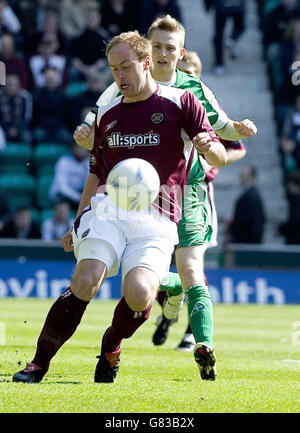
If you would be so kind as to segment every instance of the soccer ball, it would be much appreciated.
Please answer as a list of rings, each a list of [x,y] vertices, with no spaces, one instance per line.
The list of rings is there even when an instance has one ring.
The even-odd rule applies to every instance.
[[[148,162],[142,159],[136,158],[129,158],[118,163],[110,172],[107,178],[106,185],[106,191],[110,198],[121,208],[132,211],[136,211],[147,208],[152,204],[159,192],[160,186],[160,180],[156,169]]]

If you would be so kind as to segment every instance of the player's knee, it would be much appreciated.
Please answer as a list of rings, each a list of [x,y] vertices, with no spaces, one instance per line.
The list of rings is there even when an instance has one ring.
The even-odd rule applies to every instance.
[[[71,289],[75,296],[83,300],[89,300],[93,298],[99,289],[100,285],[105,277],[106,271],[106,265],[100,261],[96,260],[88,259],[83,259],[78,262],[74,275],[71,282]]]
[[[130,287],[126,286],[123,287],[123,295],[129,307],[134,311],[143,311],[147,309],[150,304],[152,304],[154,297],[151,289],[145,285],[140,283],[135,283],[135,285]]]
[[[204,274],[200,268],[199,266],[188,265],[179,269],[179,273],[183,288],[186,289],[192,285],[200,282],[204,281]]]
[[[75,296],[76,296],[80,299],[85,300],[89,300],[93,298],[98,291],[99,283],[99,275],[95,272],[91,272],[79,273],[75,273],[71,283],[71,289]]]
[[[134,311],[144,311],[154,301],[159,283],[157,276],[151,271],[145,268],[132,268],[126,275],[123,282],[122,291],[124,297],[129,307]]]

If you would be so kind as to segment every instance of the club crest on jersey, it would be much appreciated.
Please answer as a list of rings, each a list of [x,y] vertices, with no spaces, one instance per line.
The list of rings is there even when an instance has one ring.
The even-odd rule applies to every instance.
[[[106,124],[105,131],[106,132],[113,128],[117,122],[117,120],[116,120],[112,122],[107,125]]]
[[[114,132],[106,138],[108,144],[110,148],[119,147],[127,147],[131,149],[137,146],[157,146],[160,142],[160,135],[151,131],[144,134],[136,134],[122,135],[118,132]]]
[[[154,124],[158,124],[162,123],[163,119],[164,121],[164,117],[163,113],[153,113],[151,116],[151,120]]]

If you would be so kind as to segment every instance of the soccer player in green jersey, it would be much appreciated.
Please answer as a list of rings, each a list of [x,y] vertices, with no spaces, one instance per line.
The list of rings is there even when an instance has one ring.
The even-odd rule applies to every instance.
[[[218,175],[218,169],[214,167],[209,166],[206,161],[202,158],[201,163],[206,174],[205,181],[200,184],[202,188],[206,191],[209,202],[209,206],[205,206],[207,211],[209,223],[212,228],[212,235],[210,241],[205,245],[208,248],[217,246],[217,241],[218,223],[216,210],[214,202],[214,194],[212,180]],[[200,78],[202,66],[201,60],[196,52],[187,50],[184,56],[178,63],[177,68],[190,75]],[[157,328],[152,337],[154,345],[161,345],[166,341],[170,327],[177,319],[170,320],[160,314],[157,319]],[[245,157],[246,150],[242,142],[221,140],[226,150],[227,156],[227,164]],[[189,322],[182,339],[176,348],[176,350],[189,352],[194,350],[195,340]],[[178,291],[182,290],[179,274],[170,274],[169,280],[174,282],[175,287],[169,284],[170,290],[174,290],[176,286]],[[157,299],[163,310],[164,303],[166,300],[168,292],[164,291],[162,286]]]
[[[211,235],[211,229],[206,214],[207,198],[205,192],[201,187],[205,174],[199,159],[195,156],[188,181],[187,192],[183,201],[183,216],[178,228],[180,242],[175,252],[176,264],[180,279],[170,273],[170,279],[165,288],[171,295],[166,302],[164,313],[166,319],[171,320],[176,317],[182,305],[183,295],[181,286],[187,298],[190,323],[196,342],[194,350],[194,356],[199,368],[202,379],[214,380],[216,376],[215,358],[212,339],[213,333],[212,301],[205,282],[204,273],[204,254]],[[229,140],[237,140],[253,136],[256,132],[256,128],[253,122],[248,119],[237,122],[229,119],[220,107],[213,94],[201,80],[186,74],[176,68],[178,62],[185,54],[184,42],[185,36],[184,27],[176,20],[169,16],[155,20],[149,29],[147,37],[152,41],[152,58],[153,64],[152,75],[159,83],[189,90],[197,96],[204,106],[210,122],[212,126],[220,137]],[[84,123],[75,129],[74,138],[79,145],[90,149],[93,142],[93,113],[89,113]],[[98,98],[97,105],[101,105],[115,98],[119,93],[118,86],[114,83]],[[63,239],[63,244],[66,249],[71,242],[68,232]],[[91,187],[88,179],[86,186]]]
[[[177,68],[189,75],[191,75],[200,78],[202,70],[202,63],[200,58],[198,54],[194,51],[186,51],[184,57],[180,60],[179,61],[177,65]]]

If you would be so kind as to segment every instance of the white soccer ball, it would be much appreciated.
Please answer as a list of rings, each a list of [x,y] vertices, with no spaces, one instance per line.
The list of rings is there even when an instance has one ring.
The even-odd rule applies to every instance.
[[[135,158],[129,158],[118,163],[110,172],[107,178],[106,185],[106,191],[110,198],[120,207],[127,210],[134,211],[144,209],[150,206],[158,195],[160,187],[160,180],[157,172],[153,165],[143,159]]]

